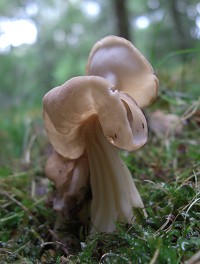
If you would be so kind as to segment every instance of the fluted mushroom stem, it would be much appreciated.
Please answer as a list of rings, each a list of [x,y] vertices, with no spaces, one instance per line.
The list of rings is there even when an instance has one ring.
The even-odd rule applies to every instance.
[[[133,207],[138,208],[143,208],[144,206],[138,191],[133,181],[131,174],[125,164],[120,157],[118,149],[107,141],[102,132],[102,129],[97,119],[95,122],[91,122],[85,127],[86,145],[86,151],[88,156],[90,173],[90,181],[92,192],[91,217],[91,232],[111,232],[115,230],[115,225],[116,221],[122,221],[130,223],[134,220]]]

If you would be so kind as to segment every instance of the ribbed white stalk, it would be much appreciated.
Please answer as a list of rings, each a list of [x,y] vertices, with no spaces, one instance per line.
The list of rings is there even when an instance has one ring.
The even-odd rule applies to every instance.
[[[86,150],[89,162],[90,177],[90,181],[92,192],[91,215],[91,232],[94,233],[95,231],[102,232],[113,232],[115,229],[115,222],[118,220],[130,223],[134,218],[132,208],[135,207],[143,208],[144,206],[140,196],[133,181],[131,174],[125,164],[120,157],[118,149],[107,141],[102,132],[101,126],[97,120],[94,120],[85,127],[85,134],[87,142],[87,146]]]

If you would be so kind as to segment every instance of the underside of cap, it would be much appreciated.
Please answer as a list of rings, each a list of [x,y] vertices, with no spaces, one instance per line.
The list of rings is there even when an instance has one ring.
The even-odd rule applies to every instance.
[[[90,124],[94,118],[99,120],[104,135],[110,143],[122,149],[133,150],[138,148],[145,144],[147,140],[147,129],[146,120],[142,112],[137,106],[133,100],[124,99],[128,96],[116,90],[113,91],[113,87],[111,83],[100,77],[94,76],[87,76],[83,77],[76,77],[71,79],[59,87],[56,87],[46,94],[43,100],[43,115],[46,129],[50,141],[56,151],[66,158],[75,159],[79,157],[84,153],[87,142],[86,142],[84,134],[84,126]]]
[[[116,87],[114,88],[118,90],[128,94],[135,100],[140,108],[146,107],[154,100],[157,95],[158,89],[158,80],[153,71],[152,67],[143,55],[134,47],[132,43],[123,38],[115,36],[108,36],[97,42],[92,49],[90,54],[86,68],[86,75],[91,75],[100,76],[106,79],[112,83]]]

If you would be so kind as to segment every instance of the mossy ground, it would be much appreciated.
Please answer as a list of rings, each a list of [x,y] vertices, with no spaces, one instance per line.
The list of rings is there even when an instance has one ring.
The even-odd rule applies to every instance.
[[[137,217],[134,225],[128,225],[117,223],[117,231],[112,234],[98,234],[86,236],[83,228],[74,233],[63,229],[63,238],[59,239],[53,229],[56,218],[56,214],[52,210],[49,197],[53,187],[51,183],[46,180],[44,173],[44,167],[49,151],[47,140],[44,133],[39,108],[24,111],[23,107],[19,109],[12,109],[1,113],[3,118],[1,122],[0,165],[0,263],[53,263],[151,263],[184,263],[190,259],[190,263],[200,263],[200,158],[200,125],[199,76],[198,65],[192,62],[192,64],[184,66],[184,74],[178,69],[174,72],[164,70],[159,72],[160,88],[158,99],[151,108],[146,110],[147,118],[153,110],[159,109],[178,116],[183,125],[181,132],[177,135],[173,134],[174,126],[165,136],[159,137],[150,130],[148,143],[141,149],[128,155],[122,155],[132,173],[145,205],[148,215],[148,219],[143,219],[138,210],[136,213]]]

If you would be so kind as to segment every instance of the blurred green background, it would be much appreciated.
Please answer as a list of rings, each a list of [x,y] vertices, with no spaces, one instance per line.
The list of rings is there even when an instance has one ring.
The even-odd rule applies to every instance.
[[[196,0],[142,0],[138,1],[126,0],[69,0],[65,1],[59,0],[1,0],[0,5],[0,123],[0,165],[8,164],[12,159],[22,157],[30,141],[30,129],[36,132],[42,127],[41,114],[41,104],[44,94],[50,89],[61,84],[73,76],[83,75],[88,55],[93,44],[102,37],[112,34],[122,36],[132,41],[137,48],[144,54],[153,66],[160,80],[160,95],[170,91],[179,93],[181,99],[183,97],[189,100],[196,100],[199,94],[200,51],[200,2]],[[37,122],[38,126],[32,126],[32,122]]]

